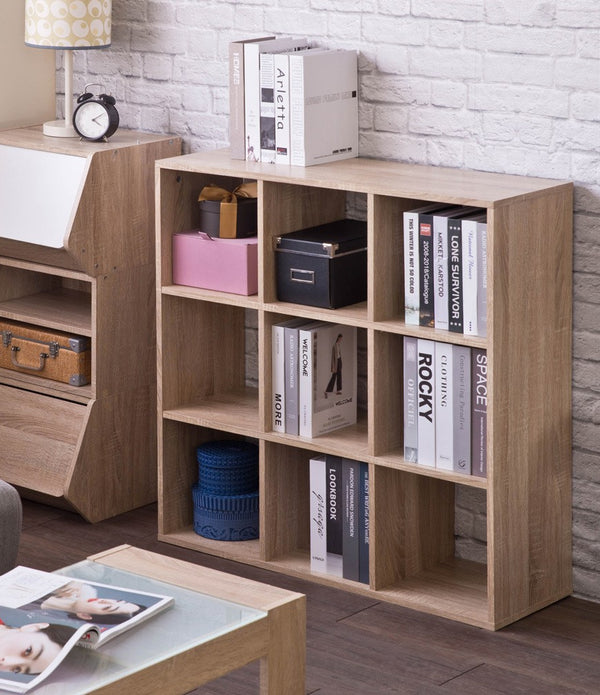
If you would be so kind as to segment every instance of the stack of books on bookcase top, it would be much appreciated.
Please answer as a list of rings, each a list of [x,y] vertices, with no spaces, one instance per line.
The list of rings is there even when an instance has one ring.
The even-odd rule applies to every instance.
[[[332,455],[317,455],[310,459],[310,571],[329,574],[369,584],[369,481],[368,464]]]
[[[485,477],[487,472],[486,440],[487,436],[487,355],[486,350],[443,342],[404,336],[404,457],[409,462],[445,470]]]
[[[273,325],[272,332],[273,431],[311,438],[356,423],[357,417],[357,327],[303,319],[293,319]]]
[[[358,155],[358,97],[357,52],[351,50],[322,48],[311,45],[308,39],[265,37],[231,42],[229,56],[230,114],[230,150],[232,158],[304,166],[353,157]]]
[[[405,312],[405,324],[427,326],[469,335],[486,336],[487,296],[487,230],[486,211],[480,208],[436,203],[404,212]]]

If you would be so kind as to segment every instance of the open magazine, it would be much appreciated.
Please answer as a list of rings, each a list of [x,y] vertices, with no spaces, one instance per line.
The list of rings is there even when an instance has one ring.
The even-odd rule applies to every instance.
[[[73,647],[97,648],[109,640],[161,611],[174,602],[172,598],[73,578],[19,566],[0,577],[0,689],[24,693],[37,685],[53,672]]]

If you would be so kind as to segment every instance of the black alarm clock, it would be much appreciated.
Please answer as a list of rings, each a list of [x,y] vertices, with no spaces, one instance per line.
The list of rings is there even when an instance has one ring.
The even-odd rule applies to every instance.
[[[85,90],[77,99],[77,105],[73,114],[73,126],[78,135],[87,140],[95,141],[106,140],[115,133],[119,124],[119,115],[115,105],[115,98],[106,94],[95,95],[87,90],[92,86],[102,86],[89,84],[85,86]]]

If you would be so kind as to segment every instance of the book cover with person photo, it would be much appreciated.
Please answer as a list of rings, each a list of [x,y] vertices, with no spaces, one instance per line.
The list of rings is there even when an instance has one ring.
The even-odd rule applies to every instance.
[[[356,327],[337,324],[323,323],[309,329],[299,328],[299,408],[300,413],[299,436],[314,437],[357,422],[357,332]]]
[[[126,589],[72,578],[19,566],[0,577],[0,688],[14,692],[26,692],[47,678],[75,646],[97,649],[117,635],[144,621],[174,603],[171,597]]]

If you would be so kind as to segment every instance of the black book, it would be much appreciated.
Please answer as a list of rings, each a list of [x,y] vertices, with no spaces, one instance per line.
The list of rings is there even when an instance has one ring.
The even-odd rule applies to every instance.
[[[421,213],[419,216],[419,243],[420,305],[419,322],[421,326],[434,326],[434,256],[433,233],[433,214],[429,213]]]
[[[462,228],[461,220],[450,217],[448,220],[448,301],[449,331],[463,333],[463,328],[462,271]]]

